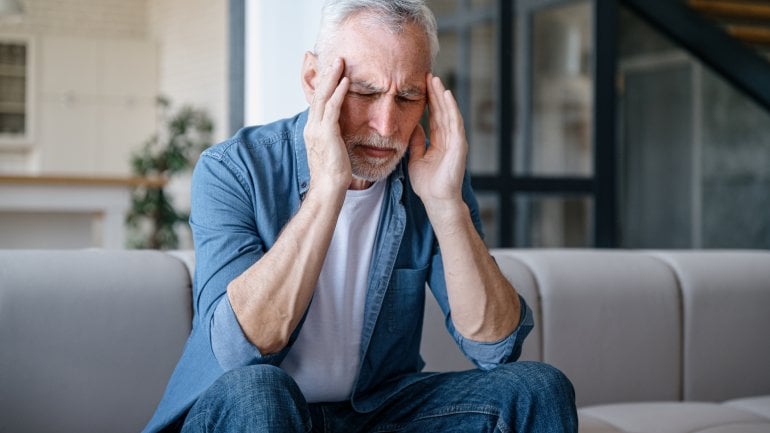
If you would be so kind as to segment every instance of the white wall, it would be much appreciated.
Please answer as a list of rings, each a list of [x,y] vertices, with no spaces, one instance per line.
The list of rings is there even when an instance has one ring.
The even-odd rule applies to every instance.
[[[32,104],[34,119],[32,138],[24,147],[0,147],[0,174],[67,174],[79,176],[124,176],[130,174],[130,154],[158,129],[155,102],[156,95],[165,94],[175,105],[190,104],[207,109],[215,123],[215,141],[226,137],[228,73],[227,0],[24,0],[25,11],[22,21],[17,23],[0,20],[0,35],[19,37],[30,40],[34,50],[31,55],[34,67],[30,74],[34,89]],[[189,177],[172,180],[171,191],[178,208],[189,207]],[[62,242],[49,244],[79,246],[67,240],[66,233],[61,233]],[[11,226],[7,218],[0,222],[0,231]],[[21,223],[26,218],[21,212],[16,220]],[[190,247],[184,239],[181,247]]]
[[[320,21],[321,0],[303,0],[300,7],[297,2],[281,0],[246,0],[246,78],[245,121],[246,125],[267,123],[277,119],[291,116],[307,107],[300,83],[300,70],[304,53],[313,48]]]
[[[156,130],[154,99],[156,91],[155,47],[146,39],[109,39],[45,35],[39,39],[38,54],[37,118],[32,160],[33,172],[46,173],[63,173],[77,175],[130,175],[130,155]]]
[[[158,52],[158,92],[170,99],[174,107],[189,104],[205,109],[211,116],[214,123],[213,141],[218,142],[228,137],[228,100],[228,0],[153,0],[148,3],[148,10],[150,34],[157,44]],[[190,177],[188,173],[172,180],[168,187],[177,208],[189,210],[190,202]],[[192,246],[189,233],[180,233],[180,247],[187,248]]]
[[[12,149],[0,147],[0,172],[7,173],[98,175],[125,175],[129,173],[129,154],[155,130],[153,99],[156,85],[155,47],[147,38],[147,0],[25,0],[25,12],[20,22],[0,21],[0,36],[22,37],[30,42],[28,78],[32,84],[31,100],[27,109],[32,119],[30,139],[23,146]]]
[[[0,22],[0,30],[5,31],[29,34],[64,35],[73,37],[106,38],[145,38],[147,29],[146,10],[147,4],[154,0],[23,0],[24,12],[23,19],[18,22]]]
[[[227,25],[228,2],[224,0],[153,0],[148,3],[149,24],[151,37],[156,41],[158,49],[158,71],[159,77],[158,88],[160,93],[170,98],[175,105],[190,104],[206,109],[212,115],[215,125],[214,139],[218,141],[225,138],[227,134],[227,100],[228,78],[227,58],[228,48]]]
[[[0,151],[0,172],[93,174],[129,174],[128,155],[156,129],[152,98],[159,93],[166,95],[177,105],[187,103],[206,108],[215,122],[215,141],[227,137],[228,72],[227,1],[187,0],[26,0],[24,20],[20,23],[0,23],[0,34],[29,35],[35,40],[38,60],[36,81],[51,84],[37,103],[38,112],[46,104],[47,113],[36,113],[35,140],[29,152]],[[307,108],[300,86],[300,71],[303,53],[313,47],[319,23],[322,0],[304,0],[301,6],[281,0],[247,0],[246,49],[246,124],[263,123],[292,115]],[[117,81],[144,89],[133,95],[108,89],[86,91],[81,88],[100,83],[88,66],[97,64],[109,69],[125,52],[137,54],[128,67],[121,66],[107,71],[119,73]],[[106,100],[116,114],[129,109],[143,112],[136,121],[124,123],[102,120],[106,113],[101,107]],[[48,58],[40,58],[41,53],[54,56],[57,63],[69,67],[65,77],[50,66]],[[111,136],[109,124],[117,128]]]

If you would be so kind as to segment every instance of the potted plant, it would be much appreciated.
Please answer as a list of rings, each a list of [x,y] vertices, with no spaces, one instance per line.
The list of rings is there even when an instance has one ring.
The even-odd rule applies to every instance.
[[[172,249],[179,247],[177,228],[181,223],[185,227],[190,214],[175,208],[166,188],[169,179],[190,169],[202,151],[211,144],[213,122],[205,110],[186,105],[172,112],[170,101],[164,97],[157,97],[161,129],[150,137],[139,150],[131,156],[132,173],[136,176],[154,181],[143,182],[132,191],[131,207],[126,219],[129,234],[128,246],[133,248]]]

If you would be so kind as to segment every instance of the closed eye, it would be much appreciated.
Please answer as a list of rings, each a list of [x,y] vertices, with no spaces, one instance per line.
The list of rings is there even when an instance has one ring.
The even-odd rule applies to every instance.
[[[402,103],[421,103],[423,99],[421,96],[413,95],[415,96],[399,96],[398,95],[397,100]]]
[[[348,95],[359,98],[364,99],[372,99],[377,96],[377,93],[361,92],[350,91],[349,90]]]

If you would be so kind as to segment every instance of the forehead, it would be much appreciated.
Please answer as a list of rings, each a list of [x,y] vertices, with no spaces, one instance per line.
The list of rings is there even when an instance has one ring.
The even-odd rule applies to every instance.
[[[407,23],[399,33],[386,27],[371,16],[356,14],[343,23],[337,33],[330,51],[333,57],[341,57],[345,60],[346,68],[345,74],[353,81],[367,82],[378,85],[392,83],[399,87],[404,86],[417,86],[424,88],[425,75],[430,71],[431,58],[428,39],[424,31],[417,24]]]

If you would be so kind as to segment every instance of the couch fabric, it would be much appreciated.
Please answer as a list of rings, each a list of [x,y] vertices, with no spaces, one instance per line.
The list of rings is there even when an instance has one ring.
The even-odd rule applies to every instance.
[[[536,326],[525,343],[522,359],[545,361],[563,370],[575,385],[582,432],[670,432],[739,433],[770,432],[770,345],[766,330],[770,329],[770,251],[496,250],[492,252],[502,270],[532,307]],[[78,250],[74,251],[5,251],[0,256],[0,432],[137,432],[151,416],[190,331],[192,252]],[[435,302],[427,302],[422,348],[427,370],[445,371],[471,368],[447,334]]]
[[[16,433],[75,432],[138,432],[148,420],[159,400],[169,376],[179,357],[191,326],[191,287],[189,273],[183,263],[170,255],[153,251],[88,251],[0,251],[0,432]]]

